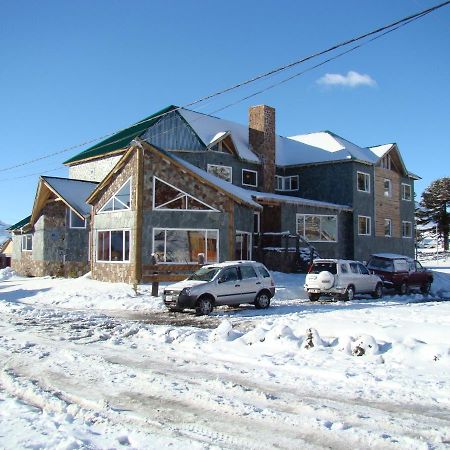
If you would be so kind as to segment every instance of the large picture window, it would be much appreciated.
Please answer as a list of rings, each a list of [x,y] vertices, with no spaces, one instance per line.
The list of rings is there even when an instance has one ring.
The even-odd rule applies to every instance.
[[[361,235],[367,236],[371,234],[371,218],[367,216],[358,216],[358,234]]]
[[[21,236],[21,245],[22,251],[32,251],[32,235],[30,234],[26,234]]]
[[[370,174],[358,171],[357,174],[357,190],[361,192],[371,193],[370,192]]]
[[[160,179],[154,176],[153,183],[153,208],[156,210],[178,210],[201,211],[217,211],[216,209],[187,193]]]
[[[231,182],[232,182],[232,167],[228,166],[218,165],[208,164],[207,167],[207,172],[212,174],[226,181]]]
[[[153,252],[161,263],[197,263],[199,253],[205,254],[205,263],[211,263],[218,262],[219,258],[219,231],[212,229],[208,230],[196,229],[185,229],[173,228],[167,229],[153,228]]]
[[[100,213],[104,213],[116,211],[131,210],[131,177],[123,185],[99,211]]]
[[[306,239],[311,242],[337,242],[338,239],[337,234],[337,215],[320,215],[298,214],[296,215],[297,223],[297,233]]]
[[[129,262],[130,252],[130,230],[107,230],[105,231],[97,231],[97,261],[106,262]]]

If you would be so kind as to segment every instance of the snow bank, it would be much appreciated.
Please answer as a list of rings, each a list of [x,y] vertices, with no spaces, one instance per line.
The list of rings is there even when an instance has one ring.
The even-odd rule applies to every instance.
[[[7,267],[3,269],[0,269],[0,281],[4,281],[9,279],[15,276],[15,272],[9,267]]]

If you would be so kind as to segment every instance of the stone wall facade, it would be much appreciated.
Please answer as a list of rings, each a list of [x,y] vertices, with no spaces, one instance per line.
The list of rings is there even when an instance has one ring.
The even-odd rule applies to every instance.
[[[82,180],[99,182],[103,180],[106,176],[113,168],[121,158],[123,153],[118,155],[114,155],[107,157],[100,158],[70,166],[69,169],[69,178],[74,179]]]

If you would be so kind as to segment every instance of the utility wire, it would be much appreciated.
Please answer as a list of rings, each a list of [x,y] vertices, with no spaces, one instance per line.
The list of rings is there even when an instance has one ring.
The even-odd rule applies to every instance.
[[[441,8],[450,4],[450,0],[444,2],[374,30],[334,45],[326,49],[290,63],[279,67],[227,88],[208,95],[167,112],[143,120],[132,125],[135,126],[157,119],[180,109],[187,108],[219,96],[264,78],[270,77],[282,71],[286,70],[310,60],[371,36],[376,35],[386,30],[393,31],[397,29],[429,14]],[[76,149],[110,137],[130,127],[126,127],[93,139],[63,149],[19,164],[0,169],[0,172],[11,170]],[[347,51],[295,75],[279,82],[216,111],[220,111],[265,91],[288,81],[306,72],[322,65],[363,45],[359,45]],[[116,141],[110,142],[98,147],[99,148],[115,143],[125,138],[124,136]],[[384,36],[387,32],[381,34]]]

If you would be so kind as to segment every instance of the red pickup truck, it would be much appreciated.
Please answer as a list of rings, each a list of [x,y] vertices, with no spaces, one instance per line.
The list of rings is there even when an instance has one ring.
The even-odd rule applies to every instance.
[[[392,254],[388,253],[372,254],[366,267],[372,272],[380,276],[386,288],[395,288],[399,294],[407,294],[412,289],[420,289],[421,294],[428,294],[430,290],[433,280],[433,276],[432,272],[424,268],[418,261],[403,255]]]

